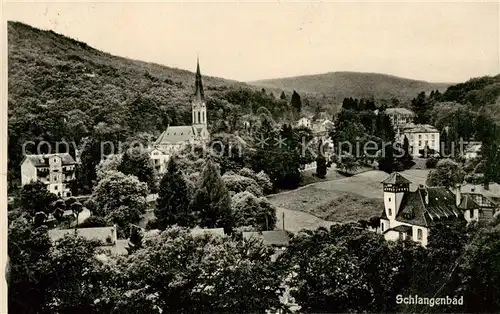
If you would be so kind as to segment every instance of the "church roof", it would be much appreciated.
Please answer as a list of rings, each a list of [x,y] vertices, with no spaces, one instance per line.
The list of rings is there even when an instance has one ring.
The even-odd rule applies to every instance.
[[[397,172],[394,172],[390,174],[390,176],[380,183],[387,184],[411,184],[411,181],[410,181]]]
[[[166,131],[163,132],[154,143],[156,145],[164,145],[180,143],[188,141],[194,139],[197,135],[195,128],[192,126],[169,126]]]
[[[464,194],[464,195],[460,204],[458,207],[459,208],[463,210],[469,210],[481,208],[480,207],[473,199],[472,196],[468,194]]]

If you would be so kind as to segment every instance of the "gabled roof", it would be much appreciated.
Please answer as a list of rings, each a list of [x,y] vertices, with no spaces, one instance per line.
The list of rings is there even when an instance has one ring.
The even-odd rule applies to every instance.
[[[264,245],[281,246],[289,246],[289,238],[286,232],[282,230],[276,230],[274,231],[251,232],[243,232],[243,239],[247,240],[252,239],[257,239],[262,240]]]
[[[475,202],[470,194],[464,194],[462,198],[462,200],[459,206],[457,207],[463,210],[471,210],[480,208],[480,206]]]
[[[416,124],[410,123],[403,126],[404,133],[439,133],[439,132],[434,126],[427,124]]]
[[[76,163],[72,156],[68,153],[58,153],[54,154],[47,154],[29,155],[25,155],[23,162],[28,159],[35,167],[48,167],[49,165],[49,159],[52,157],[57,156],[61,158],[61,164],[64,165],[72,165],[76,164]]]
[[[163,132],[154,143],[156,145],[161,145],[176,144],[189,141],[193,139],[197,136],[197,132],[193,126],[169,126],[166,131]]]
[[[404,225],[401,225],[397,226],[386,231],[393,230],[399,232],[403,232],[408,234],[412,234],[412,227],[410,226]]]
[[[66,235],[75,234],[89,240],[95,240],[102,241],[103,245],[107,245],[111,246],[116,244],[116,226],[107,227],[84,228],[74,229],[58,229],[49,230],[48,233],[50,239],[55,242],[61,239]],[[111,238],[111,242],[108,242],[107,238]]]
[[[448,220],[463,219],[463,211],[456,206],[454,194],[446,188],[442,187],[430,187],[426,188],[420,188],[414,192],[408,192],[404,194],[396,220],[414,225],[425,226],[432,226],[435,222],[443,220]],[[428,203],[425,202],[427,198]]]
[[[387,184],[411,184],[411,181],[410,181],[397,172],[394,172],[390,174],[390,176],[380,183]]]

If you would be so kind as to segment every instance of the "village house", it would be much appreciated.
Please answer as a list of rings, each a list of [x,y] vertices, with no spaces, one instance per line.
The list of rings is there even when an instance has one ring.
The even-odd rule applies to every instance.
[[[286,231],[282,230],[274,230],[270,231],[250,232],[243,232],[242,236],[245,241],[261,241],[264,245],[273,247],[275,250],[275,254],[271,257],[272,261],[275,261],[279,255],[283,253],[289,245],[290,239]]]
[[[398,130],[396,137],[402,144],[406,136],[409,142],[410,152],[412,155],[417,156],[421,154],[421,151],[425,151],[425,149],[428,149],[434,152],[431,154],[440,153],[440,134],[438,130],[434,127],[430,125],[426,124],[415,124],[411,123],[400,127]]]
[[[312,119],[306,116],[302,116],[298,121],[297,123],[297,127],[302,127],[311,128],[312,120]]]
[[[482,147],[482,143],[480,142],[468,142],[466,145],[466,146],[465,150],[463,154],[465,159],[468,160],[474,159],[479,157],[480,156],[480,152]]]
[[[209,134],[207,126],[207,110],[205,101],[199,62],[198,60],[195,81],[195,96],[192,102],[192,124],[181,126],[168,126],[166,130],[162,133],[154,143],[149,155],[153,161],[155,167],[160,174],[166,172],[166,165],[171,156],[185,147],[190,144],[199,144],[207,142],[209,138]]]
[[[47,186],[48,191],[61,197],[71,197],[70,182],[75,179],[75,172],[76,162],[69,153],[58,153],[56,154],[25,155],[21,163],[21,180],[22,186],[34,182],[39,181],[43,183]]]
[[[498,212],[500,212],[500,193],[498,184],[493,184],[488,187],[490,189],[486,190],[482,185],[466,184],[458,186],[458,193],[461,193],[461,197],[467,196],[471,198],[480,208],[479,213],[479,220],[490,220]]]
[[[415,117],[415,113],[408,109],[404,108],[389,108],[385,110],[385,112],[389,117],[394,128],[396,129],[404,125],[409,123],[413,123],[414,117]]]
[[[462,194],[458,188],[454,193],[444,187],[427,187],[420,185],[416,191],[410,191],[410,186],[411,182],[395,171],[388,178],[383,181],[384,205],[384,209],[380,218],[380,227],[377,231],[383,235],[386,240],[410,239],[419,243],[425,246],[428,244],[428,237],[430,229],[438,223],[450,223],[462,220],[468,222],[474,220],[478,221],[479,217],[480,207],[469,194]]]
[[[128,246],[129,241],[124,239],[120,241],[117,237],[117,229],[116,224],[115,226],[101,227],[89,228],[67,229],[53,229],[48,231],[48,236],[53,242],[57,242],[63,238],[67,235],[76,235],[84,238],[88,240],[95,240],[100,242],[102,244],[97,248],[107,251],[111,254],[124,255],[128,253],[126,249]]]

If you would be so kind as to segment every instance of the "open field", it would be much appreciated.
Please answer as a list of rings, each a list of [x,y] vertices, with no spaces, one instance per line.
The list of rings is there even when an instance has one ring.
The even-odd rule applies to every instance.
[[[383,171],[372,170],[355,175],[351,177],[346,177],[335,180],[315,183],[295,190],[267,196],[271,203],[279,209],[278,220],[278,227],[281,228],[281,215],[285,211],[285,228],[289,230],[314,229],[320,226],[328,226],[336,222],[344,222],[357,221],[379,215],[383,207],[382,199],[383,195],[381,182],[389,175]],[[429,170],[408,170],[401,173],[412,182],[411,190],[415,190],[419,184],[424,184]]]

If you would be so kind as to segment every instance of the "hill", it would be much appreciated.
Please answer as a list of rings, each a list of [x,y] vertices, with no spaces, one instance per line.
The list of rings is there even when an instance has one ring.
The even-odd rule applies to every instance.
[[[346,72],[331,72],[329,73],[263,80],[248,82],[248,84],[265,88],[287,90],[295,90],[300,93],[311,93],[322,94],[333,97],[337,100],[342,101],[345,97],[363,98],[387,99],[396,98],[400,100],[407,101],[411,99],[421,91],[429,92],[433,90],[438,90],[443,91],[452,84],[440,83],[432,83],[382,74],[372,73]]]

